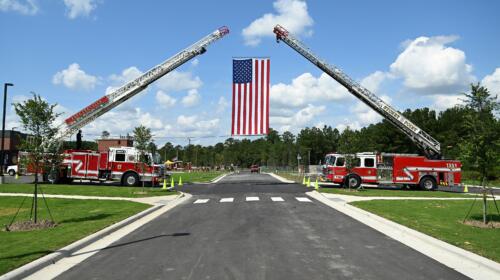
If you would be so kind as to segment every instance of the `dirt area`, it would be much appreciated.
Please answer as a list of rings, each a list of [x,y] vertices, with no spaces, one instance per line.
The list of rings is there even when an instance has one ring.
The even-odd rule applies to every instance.
[[[29,231],[42,229],[51,228],[52,228],[58,225],[54,222],[49,220],[45,220],[39,221],[36,223],[30,220],[28,221],[21,221],[15,222],[9,227],[6,226],[6,231],[13,231],[11,232],[20,231]]]

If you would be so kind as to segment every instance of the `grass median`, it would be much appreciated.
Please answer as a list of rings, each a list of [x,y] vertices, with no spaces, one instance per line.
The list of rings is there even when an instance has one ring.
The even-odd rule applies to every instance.
[[[429,235],[454,245],[491,259],[500,263],[500,228],[480,228],[462,224],[463,220],[472,204],[472,201],[456,200],[452,201],[434,200],[419,201],[411,200],[374,200],[370,201],[353,202],[352,205],[376,214],[398,223]],[[471,214],[471,219],[479,221],[482,220],[482,203],[478,200],[475,204]],[[489,213],[495,213],[490,217],[495,221],[500,222],[500,215],[496,214],[496,209],[492,201],[489,203]]]
[[[125,201],[76,200],[64,199],[46,199],[57,226],[53,228],[22,232],[4,232],[4,225],[8,225],[25,197],[0,197],[0,222],[2,229],[0,233],[0,275],[52,252],[108,226],[124,219],[148,208],[151,205]],[[27,197],[16,221],[27,220],[30,214],[31,198]],[[48,219],[48,213],[42,200],[39,199],[39,219]]]
[[[141,187],[128,187],[104,185],[78,185],[74,184],[70,185],[56,184],[40,184],[41,187],[44,194],[71,195],[91,196],[114,197],[127,197],[136,198],[140,197],[161,196],[178,194],[176,193],[178,192],[165,190],[158,188],[145,187],[143,192]],[[0,193],[33,193],[34,189],[34,184],[2,184],[0,187]]]

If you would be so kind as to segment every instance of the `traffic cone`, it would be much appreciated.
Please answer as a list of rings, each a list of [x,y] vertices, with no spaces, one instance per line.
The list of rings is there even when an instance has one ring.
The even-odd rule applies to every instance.
[[[17,172],[16,171],[15,178],[16,180],[19,179],[19,176]]]
[[[304,175],[302,183],[304,185],[306,185],[306,179]]]
[[[464,193],[468,193],[468,191],[469,193],[468,188],[466,184],[463,191]]]
[[[307,183],[306,187],[310,187],[311,186],[310,177],[308,177],[307,182]]]
[[[182,177],[180,176],[178,184],[178,186],[182,186],[183,185],[182,181]]]
[[[172,175],[171,180],[171,187],[170,185],[171,188],[175,187],[174,179]]]
[[[314,187],[317,192],[319,188],[318,178],[317,176],[316,179]]]
[[[163,185],[162,189],[165,190],[167,189],[167,183],[166,178],[164,178]]]

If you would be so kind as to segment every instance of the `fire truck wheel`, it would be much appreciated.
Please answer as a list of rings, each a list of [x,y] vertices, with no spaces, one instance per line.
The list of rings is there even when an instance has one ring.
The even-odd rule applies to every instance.
[[[134,173],[130,172],[132,173],[127,173],[123,178],[122,184],[126,186],[137,186],[139,182],[139,176],[135,173]]]
[[[15,176],[16,172],[15,171],[11,169],[11,170],[8,171],[8,174],[11,176]]]
[[[428,190],[430,191],[436,189],[437,185],[436,181],[433,177],[429,176],[426,176],[421,179],[419,184],[421,189]]]
[[[348,188],[359,188],[359,187],[361,184],[361,179],[358,175],[354,174],[350,175],[349,175],[346,180],[346,184]]]

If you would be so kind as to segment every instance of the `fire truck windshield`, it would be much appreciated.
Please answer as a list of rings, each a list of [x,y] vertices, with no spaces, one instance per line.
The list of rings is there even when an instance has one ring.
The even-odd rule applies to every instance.
[[[334,165],[336,158],[335,156],[327,155],[325,159],[325,164],[328,165]]]

